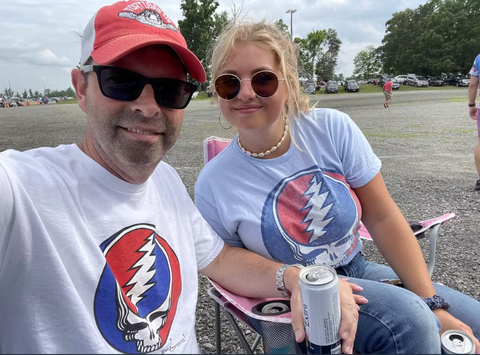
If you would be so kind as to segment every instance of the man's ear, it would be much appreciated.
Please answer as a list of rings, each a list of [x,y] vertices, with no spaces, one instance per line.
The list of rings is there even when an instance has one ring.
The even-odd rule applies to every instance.
[[[71,75],[72,83],[74,87],[77,96],[78,104],[82,111],[86,112],[86,95],[87,85],[86,78],[84,73],[78,69],[76,69],[76,68],[72,70]]]

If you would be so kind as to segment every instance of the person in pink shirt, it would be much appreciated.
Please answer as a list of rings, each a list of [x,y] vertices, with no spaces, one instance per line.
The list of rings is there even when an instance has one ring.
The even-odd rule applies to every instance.
[[[384,107],[387,108],[389,107],[389,103],[392,99],[393,94],[392,89],[392,87],[393,83],[390,78],[389,78],[387,82],[383,85],[383,91],[386,101],[384,104]]]

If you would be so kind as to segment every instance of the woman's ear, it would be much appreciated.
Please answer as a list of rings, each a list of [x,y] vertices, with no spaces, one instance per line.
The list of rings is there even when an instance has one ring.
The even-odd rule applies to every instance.
[[[85,74],[81,71],[80,70],[76,68],[72,70],[71,75],[72,83],[74,87],[77,96],[78,104],[82,111],[86,112],[86,99],[87,81]]]

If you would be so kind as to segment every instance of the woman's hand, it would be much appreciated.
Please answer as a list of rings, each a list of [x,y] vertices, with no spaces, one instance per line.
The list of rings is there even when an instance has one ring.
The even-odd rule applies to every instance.
[[[474,340],[476,349],[476,354],[480,354],[480,343],[478,339],[476,339],[470,327],[451,315],[446,311],[442,309],[438,309],[433,311],[439,319],[441,323],[442,327],[440,331],[440,335],[444,333],[445,331],[450,330],[460,330],[465,332],[471,336]]]
[[[339,288],[341,315],[341,322],[339,332],[340,337],[343,341],[342,347],[343,353],[352,354],[358,321],[358,312],[359,308],[358,304],[365,304],[369,301],[359,295],[354,295],[353,292],[358,292],[364,290],[359,286],[349,282],[345,279],[339,278]],[[296,285],[292,285],[291,309],[292,319],[292,324],[295,334],[296,342],[302,342],[305,338],[305,334],[303,316],[303,310],[301,302],[301,298],[297,279]]]

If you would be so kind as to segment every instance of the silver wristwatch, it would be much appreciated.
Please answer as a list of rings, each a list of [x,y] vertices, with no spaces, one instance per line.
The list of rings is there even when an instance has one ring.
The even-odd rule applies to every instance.
[[[284,264],[277,270],[276,277],[276,285],[277,289],[282,296],[282,297],[286,298],[290,298],[291,296],[291,292],[286,288],[285,284],[284,275],[286,270],[291,267],[296,267],[302,269],[303,267],[302,265],[298,264]]]

